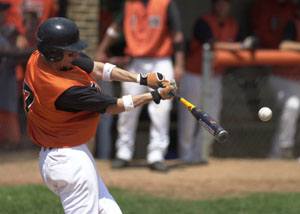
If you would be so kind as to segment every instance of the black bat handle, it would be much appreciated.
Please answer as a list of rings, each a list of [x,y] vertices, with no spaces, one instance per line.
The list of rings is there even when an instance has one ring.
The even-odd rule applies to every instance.
[[[182,98],[180,95],[173,90],[169,93],[172,95],[177,99],[180,100],[180,98]]]

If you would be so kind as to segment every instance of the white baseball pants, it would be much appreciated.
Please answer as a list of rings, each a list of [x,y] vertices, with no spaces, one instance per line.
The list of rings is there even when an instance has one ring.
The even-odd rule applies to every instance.
[[[78,147],[66,148],[55,148],[51,149],[47,148],[41,148],[39,155],[39,164],[42,177],[49,189],[61,198],[62,205],[66,214],[81,214],[85,213],[94,214],[122,214],[121,210],[113,198],[108,191],[102,180],[98,174],[94,160],[86,145],[76,146]]]
[[[169,131],[170,113],[172,105],[172,101],[168,100],[161,100],[160,104],[156,105],[153,101],[148,104],[148,113],[151,119],[150,134],[150,141],[147,150],[147,160],[149,164],[159,161],[163,161],[169,142]],[[134,152],[134,146],[136,135],[136,131],[140,114],[142,109],[141,105],[132,111],[119,114],[117,125],[118,133],[119,135],[116,144],[117,153],[115,157],[130,161],[131,160]],[[134,59],[129,68],[129,71],[135,73],[147,73],[160,72],[169,80],[173,79],[173,66],[170,58],[147,59],[143,58],[137,58],[139,59]],[[122,95],[138,95],[144,93],[149,92],[151,88],[134,83],[122,82]]]
[[[204,160],[201,149],[203,148],[201,140],[203,133],[207,131],[200,126],[200,125],[182,103],[178,102],[178,121],[179,155],[182,160],[188,162],[196,162]],[[203,84],[201,75],[194,74],[186,71],[184,76],[179,86],[179,94],[191,103],[201,108],[202,104],[201,102],[202,90]],[[211,78],[211,88],[210,86],[211,93],[209,109],[202,109],[206,112],[213,118],[218,121],[220,117],[221,103],[222,96],[221,89],[222,85],[221,80],[221,76]],[[209,144],[211,144],[214,139],[215,138],[211,137]]]
[[[295,137],[297,129],[297,122],[299,117],[300,111],[300,94],[299,96],[300,89],[300,85],[299,81],[287,78],[280,77],[275,75],[271,75],[268,80],[270,84],[275,91],[278,105],[282,106],[282,112],[280,116],[279,122],[275,134],[271,152],[270,157],[280,157],[280,150],[286,148],[293,148],[295,141]]]

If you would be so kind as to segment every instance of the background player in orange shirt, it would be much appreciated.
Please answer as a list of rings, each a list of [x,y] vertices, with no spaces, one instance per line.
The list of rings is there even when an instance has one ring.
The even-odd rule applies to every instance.
[[[41,174],[47,186],[55,193],[60,196],[65,213],[103,213],[118,214],[122,213],[97,172],[94,160],[85,144],[95,135],[99,119],[101,114],[115,114],[125,111],[130,111],[139,106],[153,101],[159,103],[161,99],[171,99],[172,97],[169,93],[174,89],[162,74],[154,73],[146,76],[128,72],[108,63],[94,62],[87,56],[80,51],[88,46],[87,42],[79,38],[79,29],[73,21],[63,18],[51,18],[41,24],[38,31],[37,46],[38,50],[33,53],[28,62],[24,82],[24,108],[28,118],[27,127],[28,134],[33,142],[40,146],[39,162]],[[99,78],[105,81],[119,81],[138,82],[143,85],[151,85],[156,88],[160,85],[165,87],[154,91],[134,96],[128,95],[118,98],[104,94],[98,84],[92,77]]]
[[[10,5],[1,1],[0,4],[0,65],[1,69],[0,74],[0,134],[0,147],[10,147],[10,142],[18,143],[20,141],[21,137],[18,114],[18,104],[16,79],[16,75],[15,71],[17,59],[13,57],[15,53],[16,55],[19,51],[16,46],[17,31],[15,26],[11,25],[5,24],[5,10],[9,9]]]
[[[260,44],[263,48],[272,48],[277,49],[282,36],[283,30],[287,23],[293,19],[295,15],[296,4],[290,0],[256,0],[252,6],[251,11],[251,18],[253,30],[255,35],[259,38]]]
[[[146,73],[161,72],[169,80],[174,78],[176,81],[180,81],[184,71],[184,51],[183,34],[181,28],[181,22],[179,12],[175,0],[147,0],[135,1],[127,0],[125,3],[124,12],[108,29],[105,36],[98,49],[96,59],[103,60],[107,59],[106,51],[117,38],[123,27],[126,43],[125,54],[133,58],[128,70],[134,73],[141,72]],[[151,121],[150,130],[150,138],[147,150],[147,159],[150,169],[163,172],[168,171],[168,167],[164,165],[164,157],[170,141],[169,134],[170,113],[172,106],[171,100],[158,105],[148,104],[148,113]],[[136,132],[139,118],[142,108],[138,108],[133,111],[120,114],[117,126],[119,135],[116,144],[116,159],[112,164],[112,168],[122,168],[128,166],[129,162],[133,157],[136,137]],[[122,83],[122,94],[137,94],[148,91],[149,89],[130,83]],[[171,58],[174,53],[174,67],[173,67]]]
[[[296,140],[295,141],[297,130],[297,124],[300,112],[300,98],[299,94],[300,88],[300,66],[299,66],[273,68],[272,71],[273,75],[270,75],[268,81],[274,91],[277,104],[281,111],[276,132],[274,137],[271,151],[269,157],[274,158],[294,158],[294,148]],[[281,41],[279,44],[279,48],[282,50],[289,50],[300,51],[300,7],[299,2],[296,11],[296,17],[292,21],[288,22],[284,29],[281,37]]]
[[[293,158],[293,149],[297,124],[297,120],[300,108],[300,102],[298,94],[298,87],[299,83],[298,78],[299,68],[298,66],[290,67],[279,67],[272,67],[271,71],[271,75],[268,76],[268,81],[266,85],[271,87],[276,94],[275,98],[279,107],[282,111],[272,144],[272,148],[268,157],[271,158]],[[252,7],[252,21],[254,32],[259,38],[261,47],[264,48],[284,49],[286,50],[291,49],[296,50],[297,48],[296,44],[298,39],[297,28],[297,23],[299,18],[297,12],[297,6],[292,0],[256,0]]]
[[[57,6],[54,0],[3,0],[3,2],[11,3],[11,7],[6,13],[7,18],[6,22],[10,24],[15,24],[13,25],[17,26],[18,30],[21,34],[25,34],[25,29],[22,23],[23,21],[23,14],[30,11],[31,12],[36,12],[38,16],[39,20],[39,23],[41,23],[47,19],[51,17],[53,17],[57,15]]]
[[[242,31],[237,21],[229,16],[229,14],[231,7],[231,0],[212,0],[212,12],[201,16],[196,22],[193,29],[193,36],[190,42],[190,47],[186,57],[186,72],[180,84],[180,94],[196,106],[202,106],[201,95],[203,86],[202,69],[202,47],[204,43],[209,43],[213,49],[230,50],[230,51],[243,49],[251,47],[254,41],[251,37],[246,37]],[[179,153],[181,159],[187,164],[206,164],[209,160],[209,146],[204,148],[203,143],[211,144],[213,142],[201,142],[201,136],[203,133],[203,128],[198,126],[192,115],[186,110],[184,106],[179,104],[178,121]],[[210,88],[211,90],[211,104],[209,109],[205,109],[205,111],[218,121],[222,103],[222,75],[223,69],[219,69],[213,71]],[[212,136],[210,141],[213,141]]]

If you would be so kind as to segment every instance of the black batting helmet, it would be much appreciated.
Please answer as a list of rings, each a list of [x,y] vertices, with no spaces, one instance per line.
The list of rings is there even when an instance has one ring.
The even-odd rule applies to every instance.
[[[72,20],[65,18],[59,17],[55,17],[45,20],[40,26],[38,30],[37,37],[37,48],[42,55],[47,59],[53,62],[60,61],[63,59],[63,50],[76,51],[80,51],[88,47],[88,43],[85,41],[80,39],[79,34],[79,30],[76,24]]]

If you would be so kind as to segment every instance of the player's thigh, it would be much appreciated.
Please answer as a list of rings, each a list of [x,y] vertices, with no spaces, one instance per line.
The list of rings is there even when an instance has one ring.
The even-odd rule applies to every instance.
[[[85,150],[85,146],[80,146],[78,147],[59,149],[52,149],[55,151],[49,153],[46,159],[45,173],[45,178],[47,186],[53,191],[60,196],[64,209],[66,213],[79,212],[86,212],[86,210],[92,211],[98,209],[98,176],[94,165],[91,159]],[[87,208],[82,210],[82,207],[86,207]]]
[[[158,127],[168,127],[169,125],[170,116],[170,112],[172,108],[172,101],[170,100],[161,100],[160,104],[156,104],[153,102],[149,103],[148,106],[148,110],[149,116],[153,124]]]
[[[174,78],[174,69],[172,63],[171,58],[166,57],[166,58],[155,59],[154,62],[154,67],[152,72],[158,72],[163,74],[167,80],[175,79]]]
[[[187,100],[192,103],[196,106],[200,106],[201,102],[202,92],[202,79],[201,75],[194,74],[189,72],[186,72],[182,80],[179,85],[179,92],[181,96]]]
[[[139,85],[141,84],[130,82],[122,82],[121,85],[122,93],[123,97],[125,95],[131,95],[133,96],[143,94],[141,93],[146,93],[148,91],[147,87],[143,86]]]

